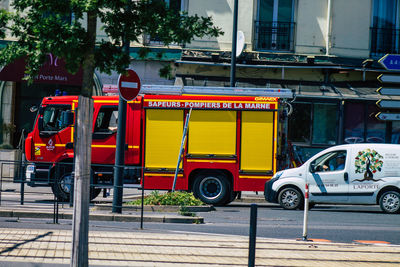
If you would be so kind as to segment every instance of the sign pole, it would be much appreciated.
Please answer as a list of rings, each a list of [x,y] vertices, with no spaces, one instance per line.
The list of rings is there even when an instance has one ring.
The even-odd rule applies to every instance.
[[[125,147],[126,118],[127,102],[119,95],[118,116],[117,135],[115,160],[114,173],[114,188],[113,199],[112,212],[117,213],[122,213],[122,207],[123,185],[123,178],[125,158],[124,159]]]
[[[141,83],[137,73],[130,69],[129,68],[126,75],[120,75],[118,82],[119,94],[118,117],[116,149],[115,161],[114,170],[114,186],[113,203],[112,212],[117,213],[122,213],[123,184],[123,179],[125,159],[125,151],[126,147],[125,143],[126,127],[126,123],[127,101],[131,101],[135,99],[139,92]]]

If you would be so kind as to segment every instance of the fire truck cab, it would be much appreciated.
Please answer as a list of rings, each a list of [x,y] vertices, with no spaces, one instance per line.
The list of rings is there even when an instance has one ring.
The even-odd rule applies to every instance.
[[[179,156],[182,160],[179,166],[176,184],[176,190],[192,191],[196,197],[209,204],[223,205],[233,201],[239,191],[263,191],[265,182],[271,178],[277,169],[279,134],[279,97],[262,96],[167,95],[150,95],[140,95],[133,101],[128,101],[127,108],[124,183],[138,184],[145,189],[171,190]],[[27,181],[30,186],[51,186],[54,193],[60,200],[68,201],[73,180],[73,167],[69,164],[73,163],[74,124],[67,124],[63,118],[73,115],[79,105],[77,96],[44,97],[38,112],[33,131],[28,134],[25,145],[26,158],[31,163],[27,168]],[[92,171],[92,183],[91,198],[95,198],[103,187],[113,187],[113,170],[115,159],[116,137],[118,114],[118,96],[99,96],[94,98],[94,110],[91,165]],[[184,127],[188,127],[184,150],[180,153]],[[189,112],[191,113],[188,125],[184,122]],[[61,168],[57,166],[63,163],[68,164]]]

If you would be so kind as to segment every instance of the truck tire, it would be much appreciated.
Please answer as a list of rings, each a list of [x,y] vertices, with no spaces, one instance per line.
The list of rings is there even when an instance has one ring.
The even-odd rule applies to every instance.
[[[302,193],[297,189],[293,187],[287,187],[280,191],[279,195],[278,196],[278,201],[281,207],[288,210],[294,210],[300,208],[304,205]]]
[[[54,178],[54,182],[52,186],[52,189],[53,193],[60,203],[61,202],[69,202],[71,190],[72,190],[74,179],[73,180],[73,175],[71,170],[65,170],[62,174],[57,177]]]
[[[398,192],[394,191],[387,191],[380,196],[379,201],[380,206],[383,212],[393,214],[396,213],[400,213],[400,195]]]
[[[231,198],[229,182],[224,174],[216,172],[207,172],[198,174],[194,181],[193,186],[193,192],[194,196],[202,201],[207,204],[218,205],[223,205],[227,203]]]
[[[74,180],[72,171],[68,169],[62,174],[58,177],[55,177],[54,182],[52,186],[52,191],[54,195],[55,195],[59,202],[68,202],[70,201],[71,191],[73,187]],[[90,200],[94,199],[100,194],[101,190],[100,188],[95,188],[91,186],[90,189]]]

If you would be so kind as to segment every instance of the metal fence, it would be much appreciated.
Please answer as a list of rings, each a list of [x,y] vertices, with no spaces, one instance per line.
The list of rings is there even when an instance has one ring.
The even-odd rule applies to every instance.
[[[267,50],[290,51],[294,51],[294,44],[295,26],[295,22],[275,22],[255,21],[255,31],[254,50]]]
[[[36,170],[37,176],[30,175],[26,175],[27,171],[31,168],[31,164],[22,160],[12,161],[0,160],[0,206],[4,210],[23,209],[35,209],[39,211],[53,212],[53,222],[58,223],[60,208],[71,208],[73,204],[74,180],[74,166],[72,162],[49,163],[42,163],[36,166]],[[96,205],[101,204],[102,209],[111,210],[113,208],[112,195],[112,189],[114,189],[112,166],[106,165],[91,165],[97,171],[92,171],[90,175],[90,197],[92,205]],[[129,183],[122,186],[123,190],[128,192],[127,196],[132,200],[144,198],[144,191],[140,184]],[[124,173],[128,176],[135,172],[140,172],[140,167],[136,167],[124,166]],[[137,208],[141,210],[141,218],[143,218],[143,200],[142,207]],[[127,208],[122,205],[121,209]]]
[[[391,53],[396,54],[400,53],[400,29],[386,28],[375,28],[370,28],[371,40],[371,48],[370,52],[372,57],[383,56],[384,54]]]

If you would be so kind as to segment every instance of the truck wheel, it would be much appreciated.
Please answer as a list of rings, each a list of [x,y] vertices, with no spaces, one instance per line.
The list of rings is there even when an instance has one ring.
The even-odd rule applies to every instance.
[[[60,177],[56,177],[54,181],[55,181],[52,187],[53,194],[58,198],[58,201],[63,202],[69,202],[70,200],[71,191],[73,187],[74,180],[73,175],[71,170],[66,170]],[[90,200],[94,199],[100,194],[101,190],[100,188],[96,188],[90,187]]]
[[[55,177],[52,187],[53,194],[58,198],[58,201],[63,202],[68,202],[70,198],[70,194],[72,189],[72,184],[74,181],[73,177],[72,172],[67,170],[62,174],[58,177]]]
[[[230,194],[227,193],[230,191],[229,183],[226,177],[220,173],[216,173],[211,172],[207,173],[202,173],[197,176],[193,184],[193,192],[194,196],[198,198],[205,203],[215,205],[223,205],[230,200]]]
[[[396,213],[400,213],[400,195],[398,192],[394,191],[389,191],[382,194],[379,200],[379,203],[382,210],[383,211],[386,213],[392,213],[390,214]]]
[[[294,210],[299,208],[303,205],[303,197],[301,193],[296,188],[292,187],[289,187],[284,189],[279,193],[278,197],[278,201],[281,207],[288,210]]]

